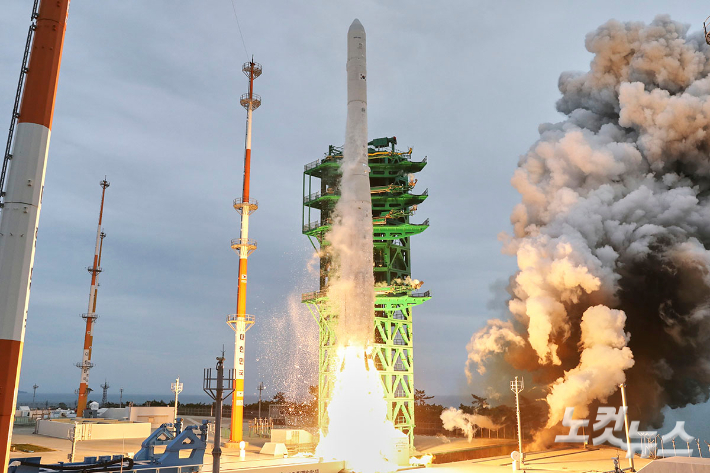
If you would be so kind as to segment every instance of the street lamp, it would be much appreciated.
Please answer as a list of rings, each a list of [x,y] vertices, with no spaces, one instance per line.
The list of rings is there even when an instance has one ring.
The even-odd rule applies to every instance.
[[[178,397],[179,393],[181,393],[183,389],[183,383],[180,383],[180,381],[179,376],[174,383],[171,383],[171,391],[176,394],[175,395],[174,412],[174,416],[175,422],[177,421],[178,411]]]
[[[519,398],[519,394],[524,388],[524,382],[522,376],[520,379],[516,376],[514,380],[510,382],[511,387],[511,391],[515,393],[516,401],[517,423],[518,433],[519,455],[519,466],[523,466],[524,462],[522,447],[521,419],[520,412]]]

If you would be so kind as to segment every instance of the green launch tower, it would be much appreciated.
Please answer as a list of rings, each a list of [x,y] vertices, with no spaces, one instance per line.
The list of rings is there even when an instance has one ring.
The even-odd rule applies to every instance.
[[[404,152],[395,150],[396,137],[375,139],[368,143],[373,223],[373,245],[375,290],[374,359],[375,365],[380,373],[388,406],[388,418],[400,430],[408,436],[413,446],[414,416],[413,342],[413,319],[412,308],[430,299],[430,292],[417,292],[422,283],[411,279],[411,256],[410,237],[426,230],[429,225],[428,219],[420,224],[410,224],[410,217],[428,196],[427,190],[419,194],[412,192],[417,182],[415,174],[424,168],[427,160],[412,161],[412,148]],[[339,182],[342,148],[331,145],[325,157],[304,166],[303,183],[303,233],[307,235],[316,250],[327,247],[326,235],[332,223],[333,213],[340,194]],[[326,252],[321,252],[319,291],[303,294],[302,302],[307,304],[319,326],[319,374],[318,419],[321,429],[328,425],[327,406],[331,397],[336,364],[335,337],[338,316],[329,310],[327,296],[330,262]]]

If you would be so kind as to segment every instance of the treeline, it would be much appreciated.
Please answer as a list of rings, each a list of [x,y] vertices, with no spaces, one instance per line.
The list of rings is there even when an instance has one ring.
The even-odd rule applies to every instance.
[[[483,429],[484,436],[513,438],[517,431],[517,420],[515,407],[502,404],[492,406],[486,398],[472,394],[471,404],[460,404],[457,408],[464,413],[486,416],[501,428],[488,433],[488,429]],[[430,401],[436,396],[427,396],[424,390],[415,389],[415,434],[422,435],[435,435],[442,434],[448,436],[465,436],[461,430],[453,431],[444,430],[441,414],[447,407]],[[539,400],[533,400],[520,395],[521,425],[524,438],[531,438],[535,432],[544,427],[548,416],[546,402]]]

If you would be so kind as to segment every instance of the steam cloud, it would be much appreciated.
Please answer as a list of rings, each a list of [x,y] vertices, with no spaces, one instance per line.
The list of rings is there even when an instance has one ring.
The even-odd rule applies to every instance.
[[[527,370],[535,384],[546,389],[550,411],[548,427],[560,422],[566,406],[578,408],[576,415],[583,415],[597,403],[605,402],[627,378],[632,416],[647,425],[660,427],[662,406],[679,407],[708,400],[710,389],[710,176],[710,52],[701,33],[688,34],[689,26],[671,20],[668,16],[658,16],[650,23],[610,21],[586,36],[586,47],[594,56],[588,72],[564,72],[560,77],[557,110],[567,116],[562,122],[539,126],[540,137],[520,160],[511,182],[523,198],[511,214],[514,235],[503,235],[504,251],[517,255],[518,271],[509,285],[511,321],[492,320],[470,341],[467,374],[485,373],[485,363],[503,358],[514,371]]]
[[[473,438],[474,433],[480,428],[486,428],[492,430],[496,430],[501,427],[493,422],[491,419],[486,416],[473,414],[468,414],[458,409],[452,407],[444,410],[441,414],[441,418],[444,428],[451,431],[458,429],[464,432],[470,442]]]

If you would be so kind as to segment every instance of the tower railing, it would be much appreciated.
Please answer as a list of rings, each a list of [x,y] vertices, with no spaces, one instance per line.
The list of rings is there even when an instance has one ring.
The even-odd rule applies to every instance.
[[[250,254],[257,249],[257,244],[256,240],[248,238],[236,238],[231,240],[231,248],[237,252],[241,251],[241,248],[246,247],[248,254]]]
[[[248,326],[255,324],[255,316],[248,314],[229,314],[226,318],[226,323],[231,324],[238,323],[242,319]]]
[[[316,167],[321,164],[321,159],[317,159],[317,160],[311,162],[304,165],[304,171],[307,171]]]
[[[319,192],[312,193],[309,195],[304,196],[303,201],[305,203],[313,201],[318,199],[324,196],[340,196],[341,194],[339,190],[333,190],[331,191],[326,191],[325,193]]]
[[[314,292],[302,293],[302,297],[301,302],[305,302],[321,298],[327,297],[327,291],[312,291]]]
[[[258,94],[252,93],[251,98],[249,93],[245,94],[242,94],[240,98],[240,103],[247,111],[251,107],[251,111],[258,109],[261,104],[261,98]]]
[[[234,199],[233,203],[233,207],[241,214],[243,214],[245,209],[249,209],[248,210],[247,214],[250,214],[257,210],[259,206],[257,199],[249,199],[246,202],[242,197]]]

